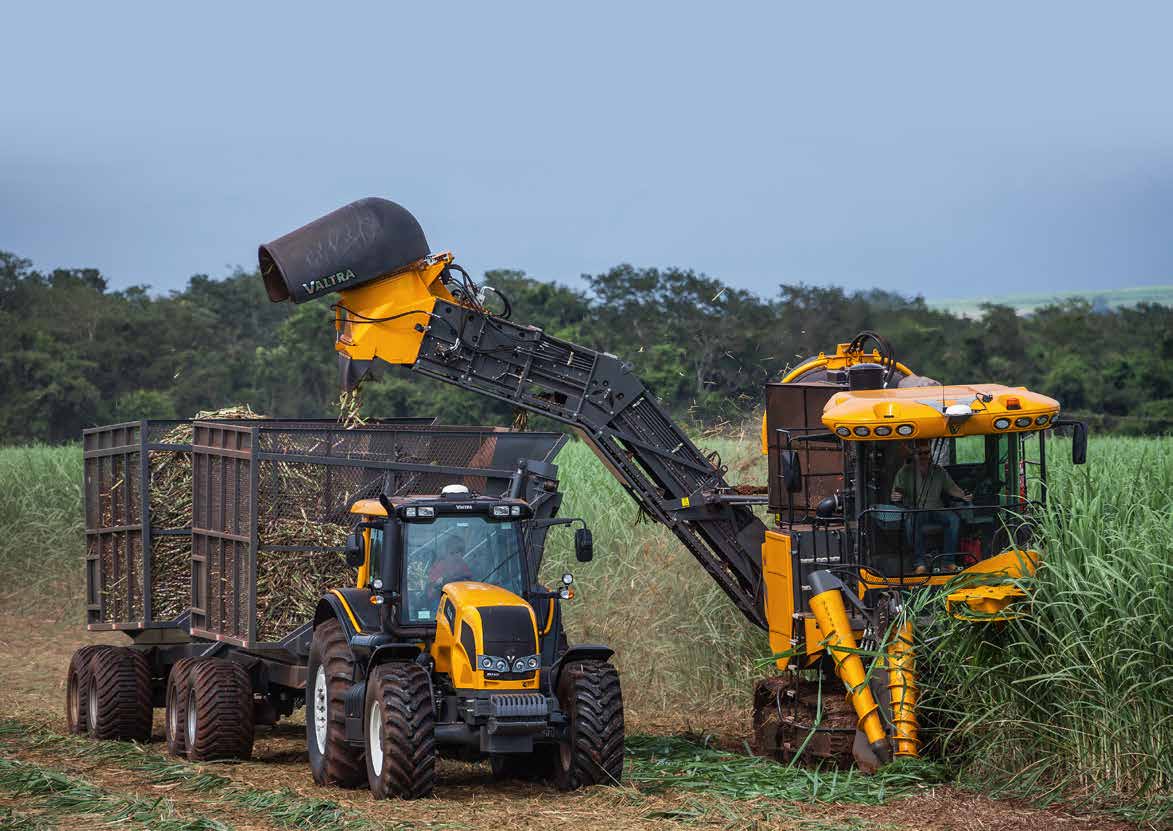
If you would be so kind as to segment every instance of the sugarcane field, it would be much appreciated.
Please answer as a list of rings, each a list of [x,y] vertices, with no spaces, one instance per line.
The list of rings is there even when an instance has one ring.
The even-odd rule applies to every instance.
[[[721,7],[407,7],[360,4],[327,9],[262,3],[219,15],[196,9],[14,6],[0,68],[11,79],[0,173],[0,829],[121,828],[167,831],[549,828],[853,831],[1163,831],[1173,828],[1173,257],[1168,241],[1170,112],[1154,105],[1169,69],[1168,7],[811,7],[750,3]]]

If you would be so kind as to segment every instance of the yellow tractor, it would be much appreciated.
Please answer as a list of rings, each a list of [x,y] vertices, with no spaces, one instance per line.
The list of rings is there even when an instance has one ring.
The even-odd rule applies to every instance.
[[[270,300],[303,302],[335,291],[335,342],[346,388],[389,365],[409,366],[416,372],[563,422],[583,438],[646,514],[670,529],[751,623],[767,631],[784,675],[761,682],[755,693],[754,733],[760,753],[808,757],[873,769],[897,756],[918,756],[914,621],[904,613],[911,592],[944,590],[954,611],[980,621],[1006,616],[1021,591],[1014,581],[1033,572],[1040,554],[1030,545],[1030,517],[1046,494],[1046,433],[1060,424],[1058,402],[1025,389],[991,384],[939,386],[913,375],[878,335],[868,332],[804,363],[768,389],[762,445],[769,458],[768,485],[753,494],[727,484],[722,465],[701,452],[621,358],[546,335],[540,328],[515,322],[485,306],[490,288],[473,282],[449,252],[432,252],[415,217],[396,203],[372,197],[350,204],[259,248],[260,269]],[[1087,429],[1073,422],[1073,461],[1083,462]],[[387,696],[404,678],[382,680]],[[387,597],[398,610],[406,601]]]

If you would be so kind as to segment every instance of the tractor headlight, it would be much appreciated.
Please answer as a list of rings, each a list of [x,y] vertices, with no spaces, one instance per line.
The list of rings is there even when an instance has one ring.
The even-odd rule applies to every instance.
[[[493,663],[493,659],[488,656],[482,656],[480,662],[481,668],[487,670],[492,669]]]
[[[568,572],[563,574],[561,579],[563,584],[569,586],[573,581],[573,577],[571,573]]]
[[[523,659],[517,659],[513,665],[513,671],[519,673],[526,671],[526,661]]]
[[[412,518],[417,517],[417,509],[414,507],[405,508],[404,513],[405,517]]]
[[[504,672],[508,671],[509,667],[508,663],[503,659],[497,659],[496,663],[494,668],[499,672]]]
[[[537,669],[539,664],[539,660],[537,656],[531,656],[526,660],[527,667],[531,670]]]
[[[418,517],[435,517],[435,509],[432,507],[418,507]]]
[[[517,505],[510,506],[510,514],[513,516],[520,516],[521,512],[521,506]]]
[[[492,507],[492,515],[496,517],[509,517],[509,505],[497,505]]]

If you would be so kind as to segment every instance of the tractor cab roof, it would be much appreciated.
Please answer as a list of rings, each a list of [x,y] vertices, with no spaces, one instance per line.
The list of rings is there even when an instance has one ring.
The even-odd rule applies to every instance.
[[[997,384],[975,384],[859,390],[840,392],[831,397],[823,409],[821,422],[841,439],[858,441],[923,439],[1046,429],[1057,417],[1060,407],[1056,400],[1020,387],[1009,387]]]
[[[397,511],[401,508],[416,507],[422,505],[445,508],[450,506],[474,513],[488,512],[495,505],[522,506],[526,509],[524,515],[529,516],[528,503],[522,499],[486,496],[469,493],[450,493],[448,494],[430,494],[388,497],[388,501]],[[384,517],[388,514],[379,499],[375,498],[355,500],[350,509],[350,513],[368,516]]]

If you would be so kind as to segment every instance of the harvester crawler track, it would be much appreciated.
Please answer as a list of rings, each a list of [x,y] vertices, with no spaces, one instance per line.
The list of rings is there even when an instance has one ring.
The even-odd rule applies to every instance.
[[[788,763],[796,759],[805,763],[821,763],[844,769],[851,768],[854,763],[853,748],[858,718],[853,708],[842,695],[835,694],[841,687],[841,682],[830,676],[812,680],[799,678],[795,672],[762,680],[755,686],[753,716],[753,749],[756,754]]]

